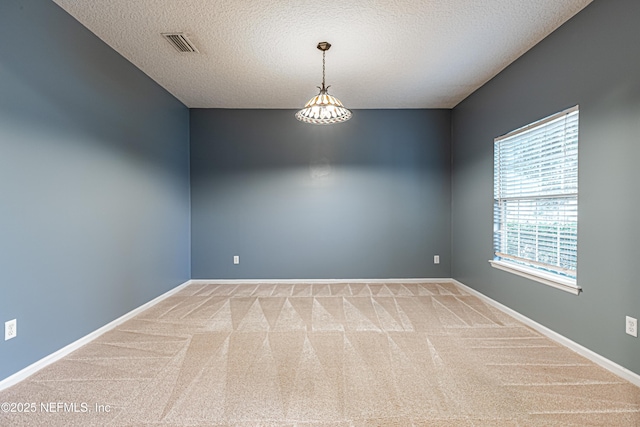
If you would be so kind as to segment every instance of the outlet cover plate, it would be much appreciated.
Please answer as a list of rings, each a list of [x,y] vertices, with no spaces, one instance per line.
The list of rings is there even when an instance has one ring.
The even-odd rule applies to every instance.
[[[6,341],[13,338],[17,336],[17,321],[18,320],[15,319],[5,322],[5,341]]]
[[[629,316],[626,316],[626,333],[634,337],[637,337],[638,330],[637,327],[637,319],[634,318]]]

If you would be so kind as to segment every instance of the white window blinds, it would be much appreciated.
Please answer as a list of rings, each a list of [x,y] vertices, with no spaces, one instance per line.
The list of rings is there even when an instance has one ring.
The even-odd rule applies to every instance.
[[[494,259],[525,268],[528,272],[538,272],[547,277],[556,276],[566,284],[575,286],[577,266],[578,180],[578,133],[579,111],[577,106],[495,139],[494,144]]]

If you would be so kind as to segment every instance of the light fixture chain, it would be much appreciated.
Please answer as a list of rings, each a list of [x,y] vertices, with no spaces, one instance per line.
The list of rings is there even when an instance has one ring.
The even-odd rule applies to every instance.
[[[323,74],[322,87],[322,91],[325,91],[325,58],[326,50],[323,50]]]

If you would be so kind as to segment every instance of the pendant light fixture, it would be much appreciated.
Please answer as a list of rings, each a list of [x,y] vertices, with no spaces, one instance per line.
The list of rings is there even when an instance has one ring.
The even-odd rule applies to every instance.
[[[327,93],[330,86],[325,86],[325,55],[331,46],[329,42],[319,42],[317,48],[322,51],[323,57],[322,87],[318,87],[320,93],[307,102],[304,108],[298,111],[295,116],[298,120],[307,123],[322,125],[344,122],[350,119],[352,115],[351,111],[344,107],[342,103],[336,98]]]

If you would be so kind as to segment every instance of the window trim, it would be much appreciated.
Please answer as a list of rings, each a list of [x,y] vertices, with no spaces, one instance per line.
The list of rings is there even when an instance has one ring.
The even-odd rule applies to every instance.
[[[577,280],[568,277],[564,277],[554,274],[545,272],[528,267],[500,260],[488,260],[492,267],[530,279],[573,294],[578,295],[582,291],[581,287],[577,285]]]
[[[507,272],[568,292],[575,295],[579,295],[582,289],[577,283],[577,278],[563,276],[558,269],[558,273],[548,272],[524,265],[499,259],[499,253],[496,252],[494,247],[494,259],[488,261],[492,267]],[[557,119],[561,116],[570,114],[579,110],[579,104],[575,106],[551,115],[545,118],[529,124],[494,139],[494,144],[511,137],[544,125],[549,122]],[[574,274],[577,276],[577,270]]]
[[[534,122],[520,128],[516,129],[501,136],[495,138],[493,142],[498,142],[502,140],[527,131],[534,128],[539,127],[549,122],[557,119],[562,116],[570,114],[574,112],[579,111],[579,104],[569,108],[553,114],[543,119]]]

